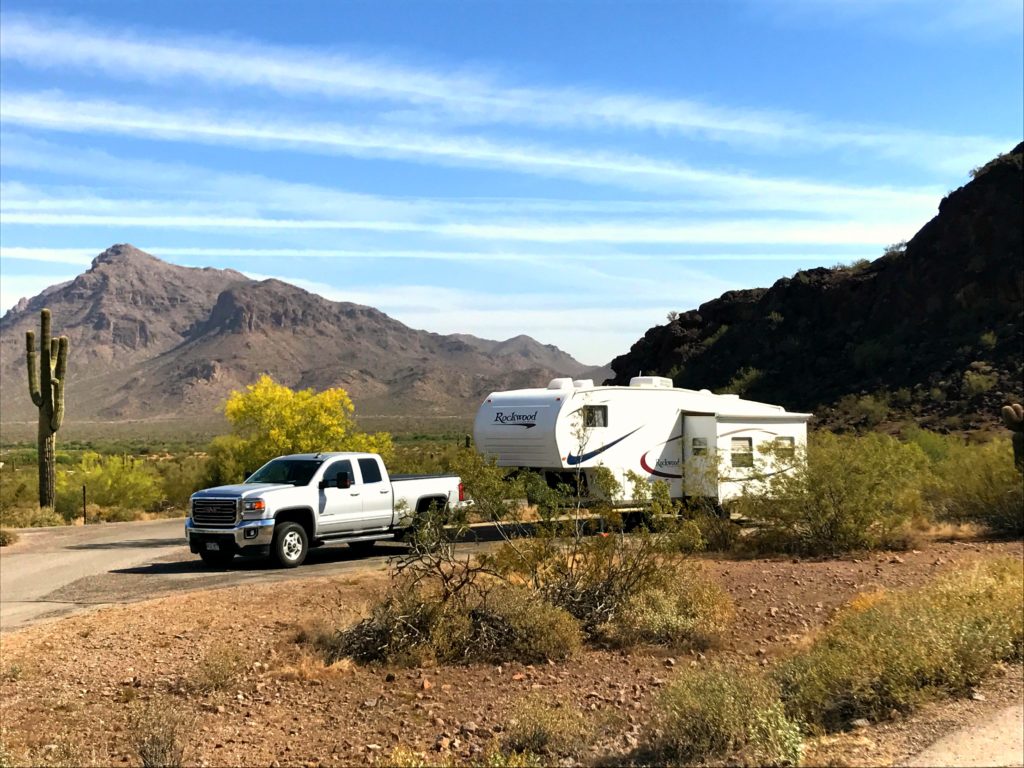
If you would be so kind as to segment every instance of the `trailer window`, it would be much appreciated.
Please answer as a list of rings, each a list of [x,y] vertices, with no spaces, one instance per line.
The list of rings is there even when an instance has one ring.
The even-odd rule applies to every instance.
[[[359,458],[358,463],[364,484],[371,484],[381,482],[382,477],[378,463],[375,459],[369,458]]]
[[[707,438],[692,438],[692,456],[703,456],[707,455]]]
[[[603,406],[586,406],[582,408],[583,422],[584,426],[589,428],[594,427],[608,427],[608,407]]]
[[[795,439],[790,436],[781,436],[775,438],[775,455],[780,458],[791,459],[795,456]]]
[[[731,439],[731,463],[733,467],[753,467],[752,438],[746,437],[740,437]]]

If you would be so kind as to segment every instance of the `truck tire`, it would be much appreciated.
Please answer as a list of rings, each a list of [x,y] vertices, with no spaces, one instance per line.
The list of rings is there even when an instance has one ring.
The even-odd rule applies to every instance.
[[[207,565],[215,567],[226,567],[232,562],[235,553],[230,551],[211,551],[201,550],[199,554],[202,561]]]
[[[309,543],[307,533],[302,526],[294,522],[285,522],[275,526],[273,541],[271,545],[271,556],[274,562],[281,567],[292,568],[299,566],[304,561],[309,549]]]

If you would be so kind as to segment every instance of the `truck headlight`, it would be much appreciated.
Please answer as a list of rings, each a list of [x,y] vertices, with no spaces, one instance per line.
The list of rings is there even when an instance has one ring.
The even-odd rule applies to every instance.
[[[261,518],[266,510],[266,504],[264,500],[260,499],[253,499],[243,501],[243,517],[251,519],[256,519]]]

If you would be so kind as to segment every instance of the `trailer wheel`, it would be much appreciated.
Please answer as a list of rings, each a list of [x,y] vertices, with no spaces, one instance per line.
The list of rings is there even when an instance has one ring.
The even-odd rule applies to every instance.
[[[272,558],[277,565],[286,568],[295,568],[303,562],[309,550],[308,536],[304,528],[298,523],[289,521],[276,525],[271,550]]]

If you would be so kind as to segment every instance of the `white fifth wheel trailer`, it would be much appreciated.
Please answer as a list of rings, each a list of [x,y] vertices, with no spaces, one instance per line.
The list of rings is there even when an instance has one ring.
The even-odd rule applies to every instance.
[[[733,395],[674,388],[670,379],[650,375],[631,378],[629,386],[595,386],[592,380],[553,379],[547,387],[490,393],[482,404],[475,419],[474,438],[478,452],[496,459],[498,466],[528,468],[545,472],[550,483],[559,480],[571,484],[580,473],[587,479],[599,467],[606,467],[627,492],[631,485],[626,475],[631,471],[651,481],[667,481],[672,498],[703,497],[723,502],[738,495],[746,484],[762,481],[768,474],[789,469],[806,446],[806,425],[812,414],[787,412],[783,407],[741,399]]]

